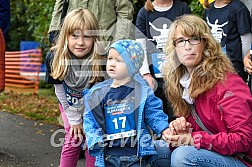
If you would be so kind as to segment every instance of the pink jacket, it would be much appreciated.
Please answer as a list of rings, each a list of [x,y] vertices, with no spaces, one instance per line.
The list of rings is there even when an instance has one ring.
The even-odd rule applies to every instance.
[[[208,130],[212,132],[215,135],[210,135],[206,132],[201,129],[196,123],[194,119],[190,115],[186,120],[192,124],[193,131],[192,135],[195,140],[194,143],[197,148],[202,148],[215,151],[223,155],[231,155],[239,152],[243,152],[252,157],[252,97],[250,91],[248,87],[237,74],[228,74],[226,79],[223,83],[219,83],[213,88],[209,91],[201,95],[195,100],[196,110],[201,120]]]

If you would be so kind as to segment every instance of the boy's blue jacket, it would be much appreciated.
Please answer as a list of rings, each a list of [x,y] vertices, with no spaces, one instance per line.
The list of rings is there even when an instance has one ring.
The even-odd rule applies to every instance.
[[[135,115],[136,119],[137,139],[137,155],[140,159],[145,156],[151,156],[150,160],[156,156],[157,154],[153,145],[149,128],[154,132],[154,134],[161,135],[162,131],[168,128],[168,116],[163,112],[162,105],[162,101],[154,95],[153,90],[149,87],[144,79],[137,73],[133,78],[135,82],[135,89],[138,101],[139,110]],[[103,139],[105,132],[105,123],[104,114],[100,105],[99,105],[102,99],[108,90],[109,90],[113,80],[109,79],[92,87],[86,94],[84,98],[85,109],[83,126],[86,137],[87,147],[88,145],[89,154],[96,157],[95,166],[101,167],[105,166],[104,159],[104,147],[106,144]]]

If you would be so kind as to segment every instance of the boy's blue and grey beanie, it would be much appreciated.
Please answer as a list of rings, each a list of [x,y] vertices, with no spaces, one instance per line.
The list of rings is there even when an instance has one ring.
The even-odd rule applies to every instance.
[[[120,54],[124,61],[128,69],[128,72],[130,76],[131,77],[138,73],[140,68],[141,68],[144,58],[144,51],[142,47],[141,43],[135,41],[135,40],[126,39],[124,40],[120,40],[113,43],[109,48],[109,49],[113,48]]]

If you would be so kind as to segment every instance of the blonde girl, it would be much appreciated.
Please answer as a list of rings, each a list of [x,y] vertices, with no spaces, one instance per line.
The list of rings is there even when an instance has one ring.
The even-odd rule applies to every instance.
[[[56,44],[52,49],[54,52],[54,56],[51,67],[51,78],[61,80],[63,84],[55,84],[55,92],[60,104],[61,113],[63,118],[65,131],[66,131],[64,144],[62,150],[60,164],[61,167],[76,167],[80,152],[84,133],[83,135],[82,115],[84,111],[82,97],[83,97],[82,93],[84,89],[89,88],[97,82],[102,81],[102,57],[98,54],[102,52],[99,47],[98,36],[98,23],[94,15],[88,9],[77,9],[70,12],[65,18]],[[86,166],[94,166],[94,158],[90,156],[86,153]]]

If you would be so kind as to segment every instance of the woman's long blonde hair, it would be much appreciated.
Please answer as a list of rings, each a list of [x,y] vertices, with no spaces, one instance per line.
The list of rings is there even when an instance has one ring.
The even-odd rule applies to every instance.
[[[98,26],[99,28],[98,22],[95,16],[87,9],[76,9],[68,13],[64,20],[55,46],[50,49],[55,52],[54,53],[54,58],[52,62],[52,70],[51,75],[54,79],[58,79],[63,80],[64,78],[67,74],[70,63],[71,58],[70,55],[70,51],[68,48],[68,38],[72,33],[73,35],[75,30],[99,30]],[[101,78],[101,70],[102,72],[101,60],[104,59],[103,57],[98,54],[99,45],[99,39],[97,35],[92,36],[94,39],[94,46],[89,57],[90,62],[92,62],[92,77],[90,81],[88,82],[92,83],[100,80]]]
[[[164,66],[162,71],[163,73],[165,84],[164,86],[165,92],[172,105],[176,116],[188,116],[190,109],[190,105],[182,99],[182,95],[183,89],[179,82],[181,78],[187,71],[186,67],[180,63],[176,54],[175,49],[173,42],[175,39],[175,33],[178,26],[181,30],[183,35],[190,37],[202,37],[202,40],[204,49],[201,62],[194,68],[191,74],[191,82],[189,88],[189,93],[190,97],[194,100],[201,94],[208,91],[215,86],[217,82],[222,81],[225,79],[226,74],[230,72],[233,74],[234,70],[230,61],[223,53],[220,45],[214,38],[207,24],[202,19],[197,16],[193,15],[183,15],[174,21],[171,25],[165,51],[167,55],[167,62]]]

